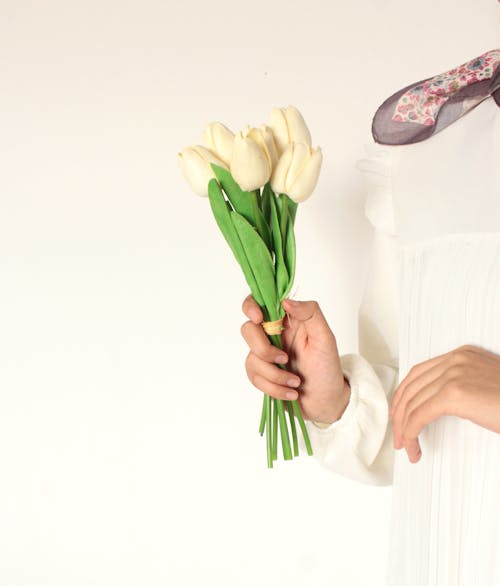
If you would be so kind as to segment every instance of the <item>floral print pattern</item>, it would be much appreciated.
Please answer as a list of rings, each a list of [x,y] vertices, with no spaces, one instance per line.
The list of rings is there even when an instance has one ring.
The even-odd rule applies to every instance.
[[[468,85],[491,78],[500,62],[500,49],[494,49],[451,70],[433,77],[424,82],[413,87],[404,93],[398,100],[392,119],[397,122],[412,122],[424,125],[434,125],[440,109],[445,102],[454,94]],[[473,98],[477,103],[490,94],[488,89],[485,95]],[[471,106],[464,100],[464,108]]]

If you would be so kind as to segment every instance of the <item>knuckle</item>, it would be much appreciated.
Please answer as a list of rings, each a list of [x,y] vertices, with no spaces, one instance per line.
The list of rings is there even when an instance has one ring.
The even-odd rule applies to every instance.
[[[287,391],[282,388],[282,387],[278,385],[274,385],[273,388],[273,393],[275,397],[275,398],[285,400],[286,398],[286,393]]]
[[[460,347],[460,348],[454,351],[451,355],[451,360],[452,364],[457,365],[463,364],[463,363],[467,362],[469,358],[469,354],[468,350],[465,350],[464,347]]]
[[[262,377],[261,379],[260,375],[254,372],[249,376],[250,381],[255,388],[261,389]]]
[[[251,368],[251,366],[253,359],[252,353],[248,353],[245,360],[245,369],[246,371],[248,376],[250,376]]]
[[[446,374],[447,380],[450,381],[455,384],[458,380],[460,380],[463,375],[464,370],[461,362],[457,362],[459,363],[454,363],[452,366],[447,369]]]
[[[247,311],[252,299],[252,297],[250,294],[243,300],[242,305],[242,310],[245,314]]]
[[[286,371],[281,370],[283,369],[276,368],[276,369],[273,374],[273,382],[280,385],[287,386],[288,382],[291,378],[293,378],[291,374]]]
[[[458,348],[459,350],[465,353],[468,353],[475,350],[476,347],[470,344],[464,344]]]
[[[419,364],[414,364],[410,369],[408,374],[413,377],[414,376],[418,375],[419,371],[420,371]]]
[[[474,359],[477,351],[477,347],[469,344],[458,347],[459,348],[453,353],[457,355],[462,362],[469,362]]]
[[[274,347],[266,340],[259,340],[259,344],[254,344],[255,347],[253,349],[257,357],[261,360],[268,363],[274,363],[275,352]]]
[[[274,398],[279,399],[284,398],[285,394],[279,384],[277,384],[271,380],[266,380],[266,385],[261,386],[261,390],[266,394]]]
[[[319,309],[319,305],[317,301],[315,300],[308,300],[302,302],[305,309],[312,314],[317,312]]]
[[[404,444],[406,444],[412,439],[412,435],[409,428],[410,424],[410,421],[409,421],[407,426],[403,432],[402,433],[402,439]]]
[[[311,300],[309,303],[312,310],[316,313],[320,309],[319,304],[316,300]]]
[[[243,323],[240,328],[240,332],[243,338],[246,338],[246,334],[248,333],[248,328],[251,322],[249,321],[247,321]]]
[[[414,435],[412,432],[421,422],[423,418],[423,410],[422,406],[417,406],[410,414],[408,418],[408,424],[409,432],[408,432],[411,437]]]
[[[415,414],[415,412],[418,408],[418,402],[419,398],[414,396],[413,398],[409,400],[406,406],[407,411],[410,413],[409,417],[410,417]]]
[[[450,378],[444,383],[442,391],[446,400],[448,404],[452,405],[460,401],[461,393],[462,389],[460,379],[454,378]]]

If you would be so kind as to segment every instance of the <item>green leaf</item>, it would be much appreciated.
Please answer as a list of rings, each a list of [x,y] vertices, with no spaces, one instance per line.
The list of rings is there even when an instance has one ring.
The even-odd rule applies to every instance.
[[[299,205],[286,195],[289,201],[288,200],[288,205],[289,215],[291,222],[294,226],[295,222],[296,216],[298,206]]]
[[[294,226],[298,205],[298,204],[291,199],[288,195],[283,193],[279,195],[278,202],[279,200],[279,207],[281,214],[282,229],[282,233],[284,238],[286,237],[288,221]],[[286,218],[284,215],[286,209]]]
[[[294,231],[294,227],[292,221],[289,221],[286,235],[284,255],[289,278],[287,287],[280,298],[280,301],[284,299],[289,293],[293,285],[295,275],[296,259],[296,247]]]
[[[260,235],[271,251],[271,237],[269,227],[263,214],[260,207],[261,203],[260,193],[259,189],[249,192],[242,190],[229,172],[223,168],[212,163],[212,168],[229,200],[234,210],[244,217],[251,225],[256,227]]]
[[[258,200],[257,196],[254,200],[254,205],[253,214],[254,220],[253,224],[257,229],[261,237],[270,251],[272,251],[272,242],[271,233],[268,225],[266,221],[263,213],[260,208],[258,204]]]
[[[274,192],[273,192],[269,182],[264,185],[261,201],[261,208],[265,219],[269,226],[271,223],[271,211],[270,202],[271,198],[275,198]]]
[[[256,301],[262,307],[265,302],[259,286],[258,281],[255,277],[248,259],[243,245],[231,218],[236,213],[229,210],[225,199],[218,183],[215,179],[211,179],[208,185],[209,199],[213,214],[219,228],[230,247],[244,274],[245,278]]]
[[[288,206],[290,199],[287,195],[281,194],[278,199],[278,203],[280,212],[280,230],[282,237],[283,247],[285,247],[285,241],[287,232],[287,228],[289,219]]]
[[[255,192],[247,192],[242,190],[234,179],[229,171],[217,165],[213,164],[211,166],[219,182],[231,203],[235,211],[237,212],[247,219],[252,225],[256,225],[254,218],[254,208],[257,197]]]
[[[283,246],[283,238],[281,232],[280,222],[278,216],[275,196],[271,194],[270,202],[272,235],[274,247],[275,257],[276,286],[279,300],[283,299],[282,295],[287,289],[289,282],[289,277],[285,261]]]
[[[253,226],[242,216],[234,212],[230,216],[242,244],[253,274],[261,292],[264,303],[269,312],[270,319],[275,320],[278,312],[278,301],[276,292],[274,267],[271,255],[266,245]]]

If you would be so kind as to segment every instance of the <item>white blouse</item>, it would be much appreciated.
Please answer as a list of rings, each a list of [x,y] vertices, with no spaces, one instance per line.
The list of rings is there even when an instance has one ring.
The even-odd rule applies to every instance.
[[[500,110],[491,96],[443,131],[422,142],[410,145],[366,145],[367,157],[356,164],[367,181],[365,212],[374,228],[371,269],[359,311],[359,354],[343,354],[340,361],[351,386],[351,398],[341,418],[327,427],[307,422],[316,459],[330,470],[359,481],[377,485],[393,484],[392,526],[387,586],[492,586],[500,583],[500,435],[481,427],[471,421],[446,415],[424,427],[419,437],[423,455],[417,463],[411,464],[404,449],[394,451],[388,408],[393,392],[412,366],[465,344],[480,346],[500,355]]]

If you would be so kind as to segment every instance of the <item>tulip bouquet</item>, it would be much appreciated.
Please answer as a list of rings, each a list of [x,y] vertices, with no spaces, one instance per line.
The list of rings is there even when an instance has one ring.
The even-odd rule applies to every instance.
[[[272,344],[282,348],[281,335],[284,313],[281,302],[290,293],[295,273],[295,246],[294,225],[298,203],[308,199],[316,185],[322,161],[322,150],[311,148],[311,136],[302,116],[295,107],[273,108],[268,125],[255,128],[248,127],[235,135],[219,121],[208,125],[203,132],[203,146],[199,145],[183,149],[179,156],[181,170],[195,192],[201,196],[208,196],[215,219],[241,268],[254,298],[261,308],[265,319],[263,326]],[[279,427],[284,460],[289,460],[299,455],[296,420],[300,428],[308,454],[313,454],[306,427],[297,400],[287,401],[272,398],[265,393],[259,430],[261,435],[266,434],[267,457],[268,467],[272,468],[278,452],[278,431]]]

